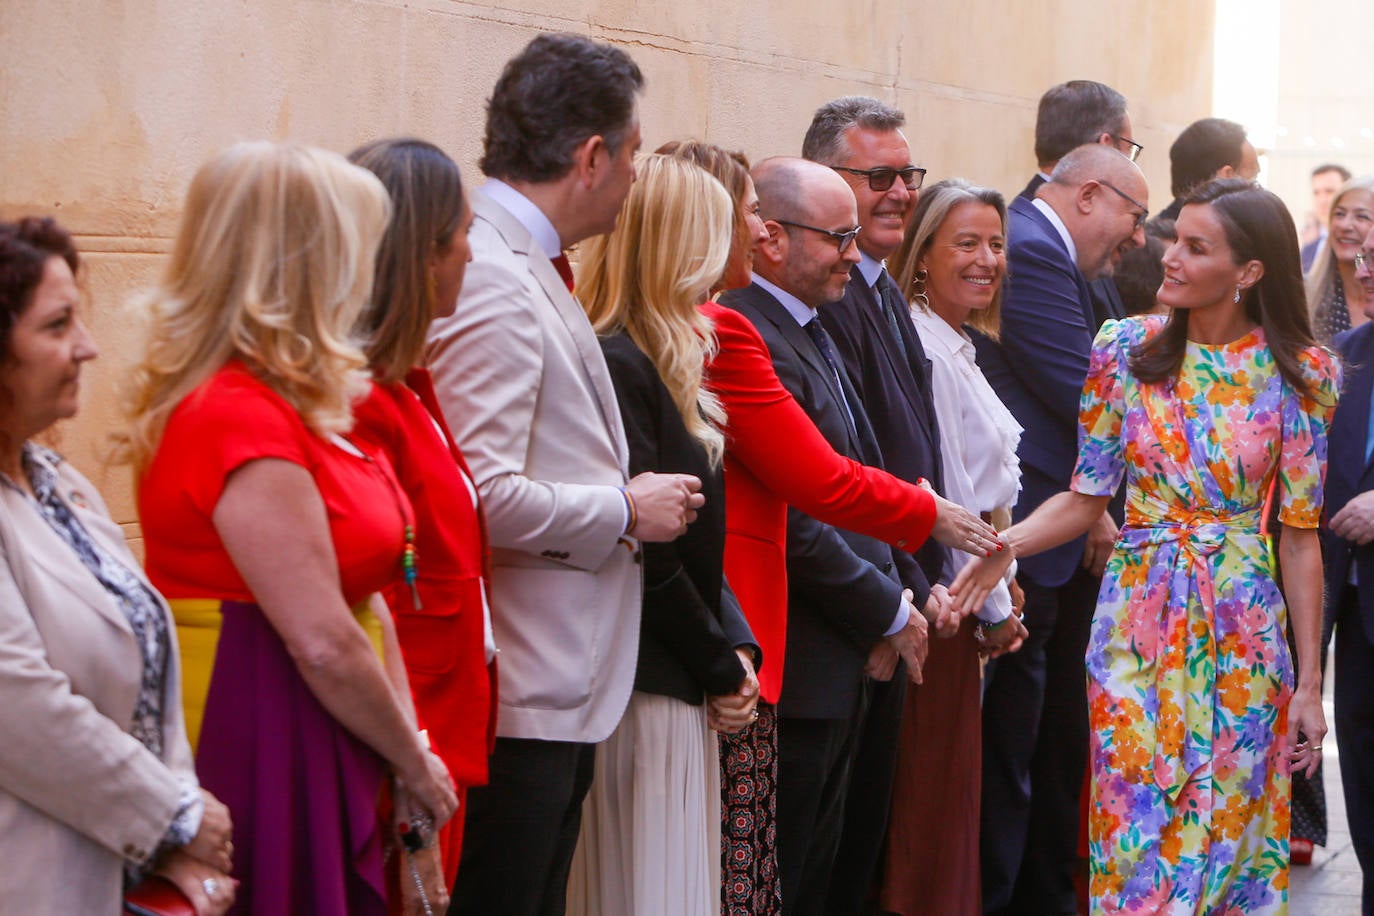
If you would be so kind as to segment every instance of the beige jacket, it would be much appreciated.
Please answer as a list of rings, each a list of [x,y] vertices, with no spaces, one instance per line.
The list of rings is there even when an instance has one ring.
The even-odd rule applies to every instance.
[[[491,601],[494,633],[499,652],[500,703],[497,732],[504,737],[585,742],[605,740],[619,723],[632,691],[638,648],[641,581],[635,553],[619,540],[627,518],[624,500],[618,488],[626,483],[627,447],[613,385],[594,331],[554,267],[519,220],[477,189],[470,198],[475,218],[469,237],[473,253],[454,315],[433,322],[426,356],[442,409],[481,492],[492,548]]]
[[[142,669],[141,654],[130,626],[115,601],[28,500],[9,485],[0,483],[0,708],[0,912],[118,914],[125,858],[140,859],[154,851],[174,817],[180,794],[178,773],[194,779],[193,762],[183,723],[175,627],[167,616],[171,646],[163,707],[166,762],[158,759],[126,731],[132,720]],[[96,542],[139,569],[95,488],[67,463],[58,464],[59,493]]]

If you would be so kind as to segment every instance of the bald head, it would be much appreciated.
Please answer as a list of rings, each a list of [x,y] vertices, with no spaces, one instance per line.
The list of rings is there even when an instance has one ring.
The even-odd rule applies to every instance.
[[[848,185],[833,169],[805,159],[790,157],[774,157],[762,161],[753,169],[752,174],[760,203],[760,212],[767,219],[809,222],[818,208],[835,199],[854,201],[853,194]]]
[[[1144,245],[1142,224],[1148,209],[1148,188],[1139,167],[1119,151],[1101,144],[1080,146],[1066,154],[1055,167],[1049,182],[1042,186],[1037,196],[1045,201],[1061,219],[1074,242],[1079,268],[1088,280],[1112,275],[1123,252]]]
[[[841,297],[850,267],[859,261],[858,248],[851,233],[842,252],[837,236],[858,229],[856,199],[848,183],[831,168],[801,158],[775,157],[759,162],[752,173],[770,238],[756,249],[755,269],[758,274],[813,308]]]

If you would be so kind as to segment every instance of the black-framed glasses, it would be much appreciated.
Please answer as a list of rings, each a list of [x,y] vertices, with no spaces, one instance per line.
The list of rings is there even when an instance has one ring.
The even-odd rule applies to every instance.
[[[1113,139],[1119,143],[1123,143],[1128,145],[1129,149],[1122,152],[1133,162],[1136,162],[1144,149],[1143,145],[1130,138],[1119,135],[1112,135]]]
[[[886,192],[892,187],[899,174],[907,190],[916,190],[921,187],[927,170],[919,167],[910,166],[899,169],[888,167],[879,167],[868,169],[857,169],[835,166],[831,166],[835,171],[865,177],[867,181],[869,189],[875,192]]]
[[[1138,208],[1142,211],[1135,215],[1134,229],[1138,229],[1142,228],[1148,217],[1148,209],[1146,206],[1125,193],[1111,183],[1103,179],[1095,179],[1099,184],[1108,188],[1129,203]]]
[[[774,219],[770,221],[783,225],[808,230],[828,236],[836,242],[839,255],[843,255],[854,241],[862,227],[858,226],[842,232],[781,219]]]

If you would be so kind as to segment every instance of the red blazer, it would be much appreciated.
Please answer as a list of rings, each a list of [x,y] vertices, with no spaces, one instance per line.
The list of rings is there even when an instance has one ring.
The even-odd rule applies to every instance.
[[[443,759],[458,787],[486,784],[488,758],[494,738],[497,698],[495,664],[486,663],[483,633],[483,592],[489,552],[484,520],[462,478],[471,476],[439,410],[428,371],[418,368],[408,373],[405,384],[375,384],[366,400],[356,405],[353,435],[384,450],[414,508],[417,582],[422,608],[416,610],[410,587],[398,579],[383,593],[395,619],[400,644],[421,724],[428,729],[435,752]]]
[[[936,517],[934,498],[928,491],[837,454],[777,378],[766,344],[746,317],[726,307],[707,302],[700,310],[714,322],[718,351],[706,369],[707,385],[721,399],[727,415],[725,472],[726,518],[725,572],[761,648],[765,664],[759,672],[762,698],[776,704],[783,678],[786,638],[786,512],[789,504],[827,524],[874,537],[911,552],[928,538]]]

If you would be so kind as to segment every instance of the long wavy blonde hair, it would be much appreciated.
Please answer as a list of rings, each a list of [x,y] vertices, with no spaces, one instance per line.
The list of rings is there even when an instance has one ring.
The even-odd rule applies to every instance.
[[[676,405],[688,432],[705,450],[712,466],[718,466],[724,453],[724,410],[718,398],[703,383],[704,366],[716,347],[712,323],[697,308],[724,270],[733,238],[733,202],[722,184],[698,166],[664,155],[649,155],[639,161],[637,178],[623,206],[614,232],[587,241],[579,258],[578,295],[597,334],[607,337],[623,329],[654,364]]]
[[[153,454],[171,413],[184,398],[233,357],[242,360],[251,372],[291,404],[310,428],[321,436],[352,427],[351,402],[367,388],[366,357],[349,334],[366,302],[372,282],[375,251],[385,229],[390,204],[380,180],[336,154],[303,145],[257,141],[234,145],[202,165],[191,182],[170,260],[160,284],[142,299],[149,323],[146,346],[124,400],[130,429],[116,441],[116,457],[142,469]]]

